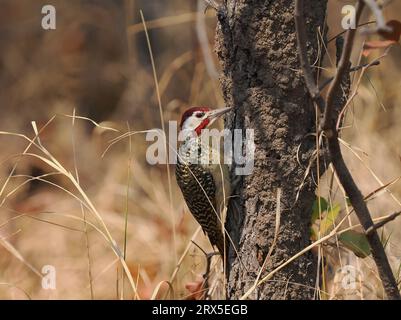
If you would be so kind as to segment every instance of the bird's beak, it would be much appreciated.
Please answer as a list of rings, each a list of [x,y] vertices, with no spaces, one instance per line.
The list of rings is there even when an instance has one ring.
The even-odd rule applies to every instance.
[[[222,108],[214,110],[208,112],[207,117],[210,121],[213,121],[218,118],[224,114],[228,112],[233,108],[230,107],[225,107],[227,108]]]

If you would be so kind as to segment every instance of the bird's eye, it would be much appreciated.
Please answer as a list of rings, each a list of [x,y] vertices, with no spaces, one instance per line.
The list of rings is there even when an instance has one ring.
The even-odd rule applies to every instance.
[[[197,118],[200,118],[204,116],[204,113],[202,112],[198,113],[196,115]]]

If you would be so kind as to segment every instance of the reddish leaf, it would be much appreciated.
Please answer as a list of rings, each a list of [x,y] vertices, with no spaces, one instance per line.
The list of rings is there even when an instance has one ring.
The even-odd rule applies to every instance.
[[[190,295],[185,299],[189,300],[201,300],[203,296],[204,292],[203,287],[204,282],[203,277],[198,277],[196,281],[187,283],[185,286],[185,288],[189,291]]]
[[[386,27],[387,25],[391,30],[392,31],[380,30],[379,29],[378,34],[382,36],[384,39],[391,40],[397,42],[400,40],[401,32],[401,22],[396,20],[391,20],[386,23]]]
[[[377,40],[375,41],[371,41],[365,42],[363,49],[363,53],[362,51],[363,56],[367,57],[373,50],[382,48],[386,48],[396,43],[396,41],[392,40],[385,40],[379,41],[381,40]]]

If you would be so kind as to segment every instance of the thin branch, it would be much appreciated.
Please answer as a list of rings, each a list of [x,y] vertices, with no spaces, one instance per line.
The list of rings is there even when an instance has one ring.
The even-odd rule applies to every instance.
[[[203,0],[206,4],[205,11],[206,13],[206,10],[210,7],[212,8],[217,12],[221,11],[222,6],[217,1],[213,0]]]
[[[366,230],[365,234],[368,235],[372,234],[374,231],[382,227],[389,222],[392,221],[400,215],[401,215],[401,211],[397,212],[396,212],[386,217],[386,218],[379,222],[373,225],[369,228]]]
[[[356,32],[356,29],[348,29],[347,33],[346,33],[344,46],[335,77],[329,88],[326,98],[326,108],[324,112],[322,124],[322,128],[326,134],[330,135],[332,134],[329,129],[333,127],[333,110],[337,93],[340,86],[345,73],[348,72],[349,62]],[[356,11],[356,18],[357,24],[360,18],[364,5],[362,1],[358,1]]]
[[[338,177],[345,191],[348,196],[358,218],[365,231],[370,229],[373,225],[373,221],[364,199],[344,161],[338,139],[338,132],[335,125],[335,120],[333,114],[333,109],[336,101],[342,98],[338,96],[338,90],[347,71],[349,71],[350,57],[352,51],[356,30],[354,29],[349,29],[346,35],[344,47],[337,71],[336,75],[329,89],[326,100],[326,108],[324,114],[322,127],[328,142],[328,147],[332,163]],[[395,279],[383,246],[376,231],[372,230],[367,236],[372,251],[372,255],[377,267],[379,275],[388,298],[391,299],[401,299]],[[363,1],[359,1],[357,5],[356,14],[357,21],[359,21],[364,5]]]
[[[367,29],[365,32],[372,33],[374,33],[378,31],[382,31],[391,32],[392,28],[386,25],[386,23],[382,13],[382,11],[378,4],[375,0],[363,0],[364,2],[369,8],[372,12],[376,19],[376,28],[372,30]]]
[[[208,283],[211,267],[211,260],[213,256],[218,255],[219,255],[219,252],[216,252],[206,253],[195,241],[191,240],[192,243],[205,255],[206,261],[206,269],[204,274],[203,275],[204,282],[202,286],[202,291],[204,291],[203,296],[202,296],[204,300],[207,300],[209,296],[209,283]]]
[[[376,60],[374,62],[370,63],[368,63],[356,66],[357,67],[353,67],[348,71],[353,72],[355,72],[361,70],[359,69],[368,68],[372,66],[376,66],[380,64],[380,61]],[[334,77],[330,77],[320,85],[319,84],[319,89],[320,93],[324,88],[333,81]]]
[[[329,43],[341,36],[347,32],[347,30],[345,30],[337,34],[328,40],[327,43]],[[362,23],[357,26],[357,28],[359,28],[367,25],[376,23],[376,21],[367,21],[369,22]]]
[[[357,94],[360,83],[365,72],[369,67],[380,63],[380,59],[381,59],[387,55],[390,48],[386,48],[388,49],[380,56],[373,61],[362,67],[362,70],[356,83],[356,85],[354,91],[350,96],[344,105],[338,116],[337,122],[336,125],[336,130],[339,130],[342,120],[348,107],[353,100]]]
[[[307,88],[311,97],[317,104],[322,113],[325,108],[325,104],[318,87],[315,81],[314,77],[309,61],[307,54],[307,36],[304,18],[304,0],[300,0],[295,2],[295,20],[297,40],[298,51],[299,55],[300,63]]]
[[[364,230],[369,230],[374,224],[366,204],[360,191],[354,181],[343,159],[338,141],[337,131],[334,128],[335,135],[327,138],[328,142],[328,146],[333,166],[340,181],[347,195]],[[401,299],[392,270],[379,237],[376,231],[372,230],[367,236],[368,241],[372,250],[372,255],[378,270],[378,272],[388,299],[397,300]]]
[[[379,275],[388,299],[401,299],[396,282],[382,244],[378,235],[374,228],[374,224],[364,199],[360,191],[354,181],[343,159],[338,139],[338,133],[333,113],[334,105],[343,98],[339,94],[339,90],[345,76],[350,70],[350,58],[356,33],[356,29],[349,29],[346,34],[344,46],[338,66],[336,74],[329,88],[325,103],[323,119],[321,127],[324,131],[328,144],[328,148],[333,166],[338,177],[346,193],[365,232],[373,227],[372,231],[367,234],[368,241],[372,250],[372,255],[377,267]],[[300,58],[304,78],[311,96],[316,101],[320,101],[321,97],[316,83],[314,82],[307,55],[306,44],[306,33],[303,12],[304,1],[300,0],[296,0],[295,7],[295,17],[298,47],[298,51]],[[356,19],[357,25],[365,3],[361,0],[357,2],[356,15]]]

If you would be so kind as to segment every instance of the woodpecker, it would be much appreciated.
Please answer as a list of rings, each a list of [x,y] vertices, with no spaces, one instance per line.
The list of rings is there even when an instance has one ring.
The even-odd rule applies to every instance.
[[[179,137],[183,141],[180,146],[177,154],[176,175],[176,179],[190,212],[201,226],[204,232],[208,237],[212,245],[216,247],[223,258],[224,256],[224,244],[223,228],[225,219],[223,212],[231,192],[231,188],[228,166],[221,163],[223,157],[219,157],[220,151],[211,146],[208,140],[201,137],[203,130],[211,126],[212,123],[224,114],[231,110],[231,108],[224,108],[213,110],[207,107],[192,107],[184,112],[181,119]]]

